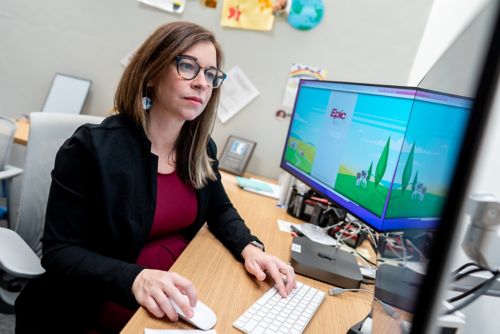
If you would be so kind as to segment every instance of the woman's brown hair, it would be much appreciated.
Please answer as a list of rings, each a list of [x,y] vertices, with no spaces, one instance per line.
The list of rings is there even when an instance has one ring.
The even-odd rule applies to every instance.
[[[114,106],[118,113],[128,115],[147,132],[148,113],[143,109],[142,96],[148,96],[154,101],[154,92],[146,84],[152,80],[174,61],[175,57],[181,54],[187,49],[198,42],[205,41],[211,42],[216,49],[217,65],[218,69],[222,66],[223,56],[221,48],[212,33],[206,29],[196,24],[187,22],[174,22],[163,25],[153,32],[139,48],[124,71],[116,92]],[[198,189],[202,188],[210,179],[215,181],[216,177],[211,165],[211,160],[207,153],[207,146],[210,134],[216,115],[216,110],[220,94],[220,89],[213,89],[211,97],[204,111],[194,120],[185,122],[175,145],[177,174],[187,183]]]

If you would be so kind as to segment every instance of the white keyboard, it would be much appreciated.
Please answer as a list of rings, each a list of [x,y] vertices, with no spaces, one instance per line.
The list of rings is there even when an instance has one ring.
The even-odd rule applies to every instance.
[[[297,281],[297,288],[290,293],[287,298],[282,298],[277,289],[273,287],[262,296],[233,323],[233,327],[245,333],[251,334],[264,333],[281,333],[286,334],[302,333],[316,311],[325,297],[325,293],[319,290]]]

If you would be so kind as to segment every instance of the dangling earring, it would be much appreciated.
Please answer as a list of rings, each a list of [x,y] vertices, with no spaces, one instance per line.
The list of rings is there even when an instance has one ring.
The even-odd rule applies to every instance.
[[[142,98],[142,102],[143,108],[145,111],[149,111],[150,110],[152,106],[152,101],[150,97],[145,96]]]

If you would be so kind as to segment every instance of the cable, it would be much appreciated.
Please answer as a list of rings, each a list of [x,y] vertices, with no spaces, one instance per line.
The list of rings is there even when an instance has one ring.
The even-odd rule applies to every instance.
[[[345,222],[348,224],[345,224],[345,225],[341,231],[337,232],[340,236],[341,237],[336,240],[341,241],[348,240],[353,238],[359,234],[361,232],[362,228],[361,223],[360,225],[359,221],[350,221],[346,219]],[[351,225],[352,224],[353,224],[357,226],[357,230],[352,232],[348,232],[351,234],[349,236],[345,237],[342,236],[347,232],[347,230]]]
[[[488,270],[484,268],[479,267],[477,268],[471,269],[465,272],[458,274],[455,276],[453,278],[454,281],[457,281],[467,276],[476,272],[484,271],[488,271]]]
[[[351,254],[356,255],[358,256],[368,264],[374,266],[376,269],[377,265],[377,264],[367,258],[360,253],[354,248],[345,243],[345,242],[343,241],[347,239],[336,239],[338,242],[337,246],[339,244],[340,244],[344,245],[349,248]]]
[[[424,261],[428,261],[427,257],[419,250],[411,240],[407,238],[406,241],[407,242],[408,242],[412,247],[419,255]]]
[[[359,229],[356,233],[356,235],[365,230],[369,233],[366,234],[370,235],[371,239],[371,240],[367,238],[375,253],[378,258],[378,250],[377,245],[378,241],[373,234],[371,230],[367,225],[356,219],[351,219],[347,214],[344,220],[349,223],[353,223],[357,225],[358,225]]]
[[[361,288],[355,289],[334,288],[329,288],[328,293],[330,296],[334,296],[339,295],[344,292],[351,291],[360,291],[367,292],[373,294],[373,298],[378,302],[379,302],[386,313],[390,316],[395,319],[399,319],[400,317],[399,313],[391,306],[385,303],[376,297],[372,291],[365,289]]]
[[[455,307],[447,311],[443,314],[447,315],[451,314],[467,306],[477,299],[482,295],[488,291],[491,286],[495,283],[496,279],[500,276],[500,271],[496,271],[491,273],[494,275],[484,282],[480,284],[480,286],[475,293],[471,297]]]
[[[403,251],[403,267],[407,267],[407,250],[405,245],[405,241],[403,235],[403,233],[402,232],[399,236],[401,244]]]
[[[337,223],[332,225],[321,228],[324,229],[322,230],[326,232],[330,229],[339,225],[343,224],[343,221],[341,221]]]
[[[395,237],[391,237],[387,236],[386,239],[387,240],[386,244],[385,244],[388,248],[396,257],[390,259],[397,261],[403,261],[404,266],[406,266],[406,264],[407,260],[412,258],[414,256],[410,255],[407,255],[406,248],[403,242],[402,233],[396,233],[397,236],[400,241],[401,245],[393,245],[391,241],[391,240],[395,240]],[[401,249],[402,254],[398,253],[395,248],[397,248]]]
[[[470,266],[474,266],[479,268],[481,267],[477,264],[473,262],[469,262],[465,264],[456,269],[451,273],[456,274],[457,274],[464,269]]]
[[[478,290],[485,285],[487,281],[484,281],[469,290],[466,291],[461,294],[451,298],[447,299],[446,301],[451,303],[464,298]]]
[[[377,243],[378,245],[378,240],[374,235],[369,227],[365,225],[367,231],[372,240],[370,241],[369,241],[374,251],[378,258],[378,250]]]
[[[368,259],[364,256],[361,254],[356,250],[351,247],[343,242],[344,241],[338,240],[343,244],[351,249],[351,253],[358,256],[368,264],[371,265],[375,266],[375,270],[377,266],[377,264],[372,261]]]
[[[361,282],[361,284],[368,285],[375,285],[375,283],[372,279],[372,281],[366,281],[364,278]]]
[[[402,255],[397,253],[397,252],[394,247],[391,243],[392,242],[387,242],[386,244],[388,248],[388,249],[397,257],[393,259],[398,261],[400,260],[404,260]]]
[[[344,221],[348,223],[341,233],[341,236],[350,224],[357,225],[358,229],[356,232],[350,232],[352,233],[349,237],[345,238],[340,238],[336,240],[351,249],[351,253],[358,256],[368,264],[373,266],[377,267],[377,264],[367,258],[360,253],[354,248],[345,243],[344,241],[352,238],[360,233],[365,228],[367,229],[373,240],[376,240],[368,227],[360,222],[359,220],[355,219],[350,219],[347,215]],[[378,251],[375,245],[371,243],[376,255],[378,259]],[[334,225],[343,224],[341,222]]]

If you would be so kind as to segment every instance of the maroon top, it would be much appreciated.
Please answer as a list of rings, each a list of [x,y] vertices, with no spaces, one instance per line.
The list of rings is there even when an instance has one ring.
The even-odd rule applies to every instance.
[[[195,189],[191,186],[187,185],[178,177],[177,173],[173,172],[168,174],[157,173],[157,199],[153,224],[148,236],[146,243],[140,253],[136,263],[146,268],[162,270],[169,270],[175,261],[186,247],[188,242],[182,235],[180,231],[194,222],[197,214],[197,201]],[[124,327],[135,311],[111,302],[106,302],[101,313],[99,321],[99,327],[109,331],[118,332]]]
[[[176,172],[174,172],[169,174],[162,174],[158,173],[157,180],[157,200],[152,228],[148,236],[147,242],[141,251],[136,263],[150,269],[168,270],[186,247],[188,242],[183,237],[179,231],[193,223],[196,217],[197,211],[197,203],[195,190],[181,181]]]

